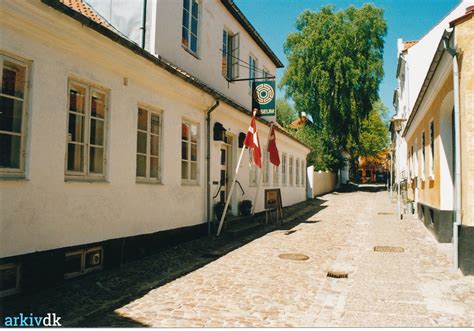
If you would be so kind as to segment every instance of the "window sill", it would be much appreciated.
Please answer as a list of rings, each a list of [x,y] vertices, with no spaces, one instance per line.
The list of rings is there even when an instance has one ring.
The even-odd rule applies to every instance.
[[[186,46],[181,44],[181,47],[188,53],[194,57],[198,60],[201,60],[201,58],[194,52]]]
[[[160,181],[154,181],[143,179],[137,179],[136,182],[136,184],[140,184],[155,185],[161,186],[164,184]]]
[[[11,175],[3,174],[1,175],[0,176],[0,181],[29,181],[29,179],[24,175]]]
[[[104,178],[84,178],[70,177],[66,177],[64,181],[67,182],[87,183],[110,183],[109,181]]]
[[[181,182],[181,186],[195,187],[199,187],[200,185],[199,183],[195,182]]]

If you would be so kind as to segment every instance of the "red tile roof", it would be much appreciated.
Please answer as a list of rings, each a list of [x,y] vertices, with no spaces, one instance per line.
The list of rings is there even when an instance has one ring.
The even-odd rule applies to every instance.
[[[105,27],[109,28],[111,27],[110,23],[109,23],[102,17],[91,7],[83,0],[59,0],[59,2],[60,2],[86,17],[101,25],[105,26]]]

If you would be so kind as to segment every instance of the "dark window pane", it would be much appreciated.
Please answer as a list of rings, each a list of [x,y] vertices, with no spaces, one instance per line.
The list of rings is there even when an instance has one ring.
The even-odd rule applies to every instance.
[[[140,130],[147,131],[148,117],[148,113],[147,111],[142,109],[138,109],[138,129]]]
[[[68,144],[68,165],[67,169],[70,171],[81,172],[83,171],[83,148],[85,148],[81,145],[72,144]]]
[[[23,102],[15,100],[5,97],[0,97],[0,130],[20,133],[22,124],[22,112]]]
[[[191,144],[191,160],[193,161],[197,161],[197,145],[195,144]]]
[[[151,116],[151,133],[155,134],[159,134],[160,120],[160,119],[159,115],[153,114]]]
[[[187,124],[183,123],[182,126],[182,140],[189,140],[189,126]]]
[[[73,111],[81,113],[84,113],[86,89],[81,86],[75,85],[73,85],[70,90],[69,108],[72,112]]]
[[[187,29],[183,27],[182,32],[182,44],[187,47],[189,43],[188,40],[188,31]]]
[[[22,98],[24,97],[25,79],[26,71],[25,67],[20,66],[14,63],[5,60],[3,68],[2,81],[2,93]]]
[[[137,153],[146,154],[147,152],[147,134],[143,132],[137,132]]]
[[[188,10],[189,12],[190,5],[189,1],[191,0],[183,0],[183,9]]]
[[[85,117],[78,115],[73,114],[75,113],[69,113],[69,129],[68,142],[83,142],[84,118]]]
[[[20,161],[21,139],[19,136],[14,136],[6,134],[0,134],[0,167],[6,168],[19,169],[20,167]]]
[[[0,270],[0,291],[8,290],[9,289],[13,289],[17,287],[17,268],[15,267],[14,267],[6,269]]]
[[[197,35],[198,23],[197,19],[196,18],[192,18],[191,25],[191,30],[192,34]]]
[[[137,165],[136,176],[141,177],[146,177],[146,157],[142,155],[137,155]]]
[[[198,5],[197,1],[193,0],[192,1],[192,16],[195,18],[199,17],[198,16]]]
[[[154,178],[158,178],[158,169],[159,159],[156,157],[150,157],[150,177]]]
[[[94,145],[103,146],[104,144],[104,121],[101,120],[91,119],[90,138],[90,144]]]
[[[76,254],[74,255],[66,256],[65,258],[64,269],[64,273],[66,274],[80,272],[82,271],[82,255],[80,254]]]
[[[184,161],[182,161],[182,174],[181,178],[184,179],[188,179],[188,162]]]
[[[93,92],[91,103],[91,116],[97,117],[102,119],[105,118],[105,95],[102,93],[97,92]]]
[[[197,180],[197,163],[191,163],[191,180]]]
[[[189,29],[189,12],[187,10],[183,10],[183,14],[182,21],[183,28]]]
[[[182,142],[182,160],[188,160],[188,143],[186,142]]]
[[[197,37],[195,35],[191,35],[191,45],[190,47],[193,52],[197,53]]]
[[[150,154],[154,156],[158,156],[159,150],[159,137],[155,135],[151,135],[151,144],[150,149],[151,147]]]
[[[90,156],[89,163],[90,167],[89,168],[91,173],[99,174],[103,174],[103,148],[94,147],[90,147]]]

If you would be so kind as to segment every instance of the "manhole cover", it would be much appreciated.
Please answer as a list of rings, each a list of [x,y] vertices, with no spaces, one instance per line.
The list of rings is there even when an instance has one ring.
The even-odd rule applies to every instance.
[[[334,278],[348,278],[348,274],[347,272],[335,271],[328,271],[327,276],[327,277]]]
[[[374,251],[379,252],[394,252],[399,253],[404,252],[404,248],[400,247],[392,246],[375,246],[374,249]]]
[[[310,258],[306,255],[297,253],[284,253],[286,254],[281,254],[280,253],[279,258],[287,260],[291,260],[302,261],[307,260]]]
[[[394,213],[392,212],[379,212],[378,215],[394,215]]]

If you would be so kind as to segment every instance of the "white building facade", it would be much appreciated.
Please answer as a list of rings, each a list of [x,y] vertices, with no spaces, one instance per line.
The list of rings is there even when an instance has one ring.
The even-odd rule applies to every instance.
[[[281,63],[238,9],[231,1],[151,1],[147,26],[153,33],[145,34],[146,44],[145,50],[110,26],[103,17],[84,14],[68,0],[21,1],[7,0],[0,3],[1,21],[0,55],[2,62],[2,115],[0,181],[0,262],[3,270],[17,270],[16,283],[1,292],[16,291],[23,284],[34,287],[39,282],[52,282],[123,261],[124,249],[138,247],[142,241],[149,247],[180,230],[190,238],[207,232],[209,222],[214,219],[213,205],[227,197],[241,146],[239,139],[247,130],[250,120],[250,89],[248,81],[228,82],[232,78],[272,76]],[[276,135],[282,166],[275,168],[264,159],[264,188],[281,188],[283,206],[306,200],[306,156],[310,149],[278,128]],[[238,216],[238,205],[243,200],[253,200],[256,189],[256,171],[246,151],[237,180],[243,188],[235,187],[230,212]],[[257,122],[263,152],[270,124],[262,120]],[[263,189],[255,210],[263,211]],[[242,65],[252,60],[255,65]],[[223,53],[224,46],[231,50]]]

